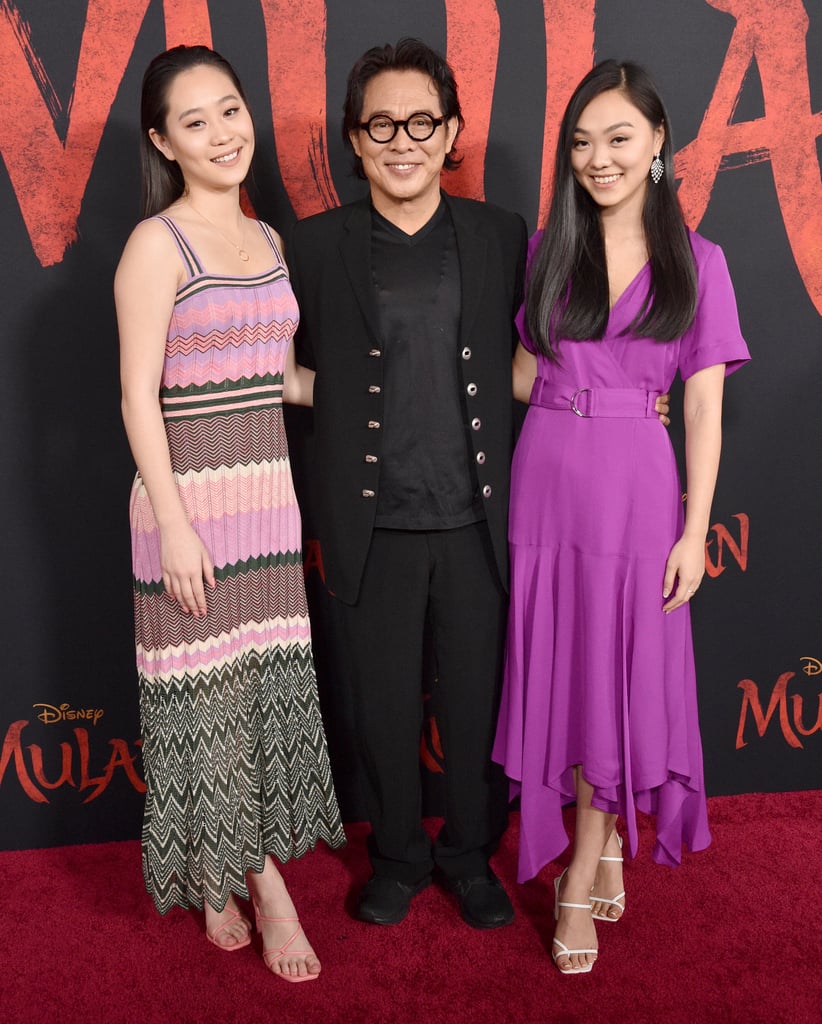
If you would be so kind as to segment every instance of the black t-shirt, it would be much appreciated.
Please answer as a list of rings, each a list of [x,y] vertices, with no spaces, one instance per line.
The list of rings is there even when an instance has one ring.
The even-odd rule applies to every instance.
[[[432,219],[414,235],[408,235],[372,209],[372,273],[376,291],[383,360],[383,451],[380,466],[376,527],[418,530],[450,529],[474,523],[483,518],[467,434],[458,367],[461,296],[459,259],[454,228],[447,208],[442,201]]]

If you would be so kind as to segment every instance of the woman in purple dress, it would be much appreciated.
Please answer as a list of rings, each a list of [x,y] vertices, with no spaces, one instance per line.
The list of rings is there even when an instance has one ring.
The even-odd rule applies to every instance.
[[[655,861],[679,864],[683,844],[696,851],[709,844],[688,604],[704,574],[704,548],[719,459],[723,378],[750,358],[739,328],[734,295],[722,250],[685,227],[675,191],[669,121],[658,92],[642,67],[608,60],[593,69],[578,86],[564,114],[556,155],[554,195],[546,227],[531,240],[529,277],[514,368],[516,396],[531,405],[514,456],[509,534],[512,562],[511,603],[503,696],[494,753],[521,799],[520,882],[530,878],[568,846],[561,807],[577,803],[571,863],[555,882],[557,920],[551,955],[562,973],[590,972],[598,951],[594,920],[617,921],[625,909],[618,816],[623,819],[631,855],[637,848],[636,810],[656,815]],[[685,382],[687,501],[684,514],[672,445],[653,408],[657,395],[668,390],[677,370]]]

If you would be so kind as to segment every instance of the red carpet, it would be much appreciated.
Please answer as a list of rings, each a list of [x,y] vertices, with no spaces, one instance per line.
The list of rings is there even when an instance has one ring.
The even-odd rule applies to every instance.
[[[680,870],[653,865],[650,822],[643,823],[639,856],[626,870],[628,909],[621,924],[599,926],[600,958],[590,976],[561,977],[547,955],[551,934],[550,887],[558,865],[549,865],[534,883],[515,885],[516,815],[494,864],[516,903],[517,922],[498,931],[478,932],[461,923],[450,896],[434,885],[415,899],[406,922],[391,929],[365,925],[348,916],[354,892],[368,875],[362,825],[348,826],[349,847],[335,854],[324,849],[286,867],[286,875],[307,931],[324,964],[319,981],[294,986],[266,974],[257,945],[228,955],[205,942],[201,915],[175,910],[162,919],[143,890],[138,842],[127,842],[0,854],[3,909],[0,937],[0,1020],[12,1024],[97,1024],[235,1024],[335,1024],[456,1024],[504,1022],[528,1024],[819,1024],[822,1020],[821,920],[822,870],[822,791],[712,798],[709,807],[714,843],[707,852],[687,856]]]

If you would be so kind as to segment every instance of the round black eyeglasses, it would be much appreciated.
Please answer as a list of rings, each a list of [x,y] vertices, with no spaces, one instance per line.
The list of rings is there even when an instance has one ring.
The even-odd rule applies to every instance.
[[[358,124],[359,129],[364,130],[375,143],[385,144],[394,139],[400,127],[404,129],[407,135],[414,141],[422,142],[430,138],[438,127],[444,123],[445,117],[435,118],[426,113],[418,112],[411,115],[406,120],[395,120],[385,115],[375,115],[366,122]]]

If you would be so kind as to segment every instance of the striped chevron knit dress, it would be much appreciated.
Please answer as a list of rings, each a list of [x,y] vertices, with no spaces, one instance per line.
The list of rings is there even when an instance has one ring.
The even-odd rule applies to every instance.
[[[177,295],[167,337],[160,398],[174,473],[186,513],[214,561],[217,589],[206,588],[208,615],[198,618],[185,614],[163,588],[158,531],[146,490],[138,473],[130,502],[137,656],[144,763],[147,789],[143,833],[143,870],[147,889],[163,914],[174,905],[223,909],[230,893],[248,897],[245,872],[262,870],[267,852],[282,862],[305,853],[320,839],[337,848],[345,842],[334,792],[317,695],[302,570],[300,517],[293,488],[281,404],[286,353],[298,320],[297,306],[280,253],[268,226],[259,224],[272,248],[274,266],[267,273],[240,278],[208,275],[177,225],[163,216],[190,275]]]

